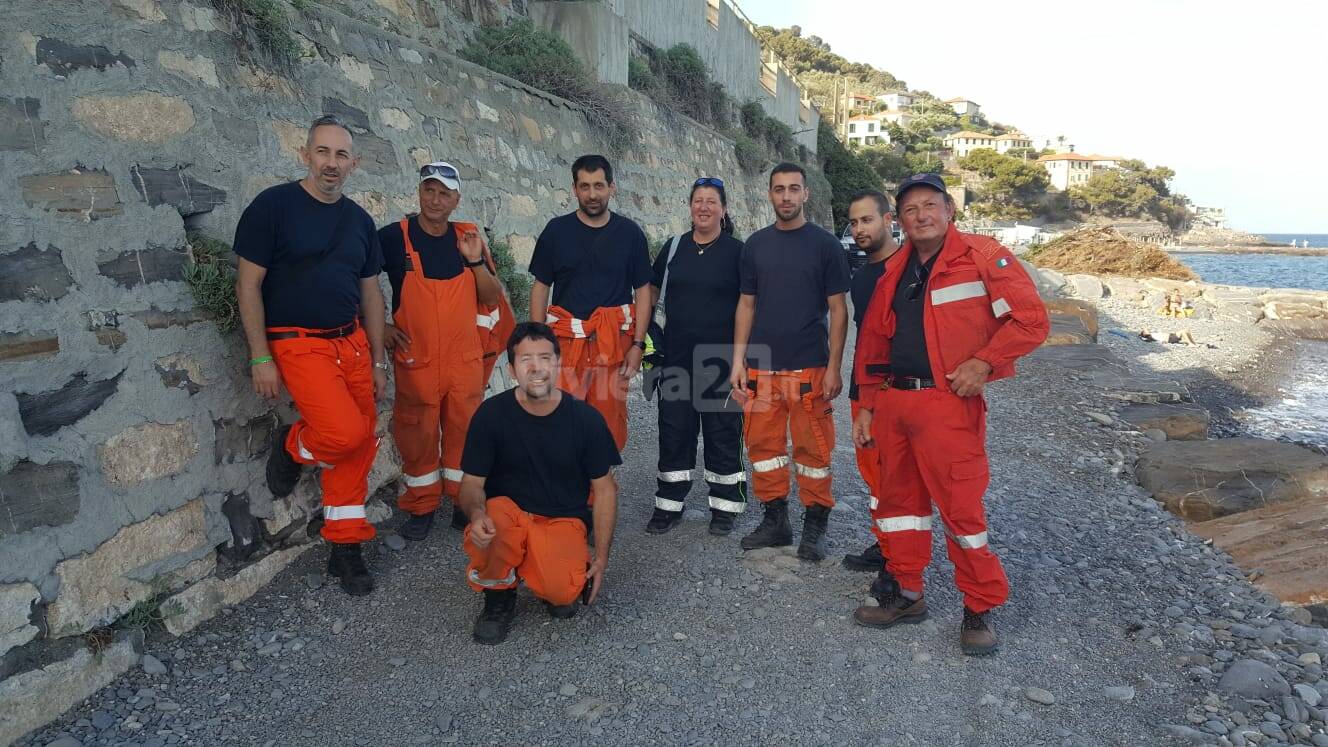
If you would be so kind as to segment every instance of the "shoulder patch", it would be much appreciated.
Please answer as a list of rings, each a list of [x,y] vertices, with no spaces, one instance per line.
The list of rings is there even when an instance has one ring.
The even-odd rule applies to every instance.
[[[979,242],[975,248],[988,260],[993,259],[1003,248],[1000,244],[993,241]]]
[[[1009,257],[1001,257],[996,261],[996,265],[999,269],[1005,267],[1009,265]]]

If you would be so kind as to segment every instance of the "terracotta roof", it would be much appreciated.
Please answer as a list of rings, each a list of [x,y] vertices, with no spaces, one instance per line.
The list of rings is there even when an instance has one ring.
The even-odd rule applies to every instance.
[[[879,121],[880,115],[866,114],[851,116],[847,121],[851,122],[856,121]]]
[[[1093,161],[1094,157],[1072,152],[1050,155],[1045,155],[1038,158],[1038,162],[1061,161]]]
[[[945,137],[945,140],[960,138],[965,138],[991,140],[998,139],[994,136],[989,134],[970,131],[961,131],[952,134]]]
[[[996,140],[1019,140],[1031,142],[1031,138],[1023,133],[1014,132],[998,136]]]
[[[1099,155],[1094,154],[1083,156],[1089,160],[1098,161],[1120,161],[1125,159],[1120,157]]]
[[[948,99],[942,102],[948,104],[965,102],[977,104],[976,103],[962,97],[955,97],[957,98]]]

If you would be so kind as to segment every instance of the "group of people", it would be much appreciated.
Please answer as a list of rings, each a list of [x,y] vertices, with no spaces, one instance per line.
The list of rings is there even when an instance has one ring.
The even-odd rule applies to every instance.
[[[236,229],[237,293],[255,392],[271,399],[289,391],[299,418],[275,434],[266,474],[273,496],[289,496],[306,467],[320,467],[328,570],[351,595],[369,594],[374,583],[359,548],[375,534],[365,515],[367,478],[379,446],[375,405],[394,378],[392,431],[403,461],[400,535],[424,540],[446,495],[469,560],[465,580],[485,598],[472,635],[481,643],[501,643],[511,629],[521,582],[558,618],[570,617],[599,595],[615,534],[618,488],[613,472],[628,437],[627,386],[647,362],[644,392],[658,401],[658,475],[648,534],[664,534],[679,524],[695,478],[705,480],[712,535],[728,536],[748,503],[747,459],[763,517],[740,544],[744,550],[793,544],[788,502],[793,482],[803,509],[796,556],[812,563],[825,559],[836,436],[832,402],[841,394],[851,295],[857,343],[849,384],[857,465],[869,492],[873,544],[844,558],[845,567],[878,573],[870,586],[877,603],[856,609],[855,622],[879,629],[926,618],[921,575],[930,560],[932,507],[939,509],[964,606],[960,643],[967,654],[990,654],[998,645],[989,611],[1005,602],[1009,584],[988,542],[982,497],[987,484],[984,384],[1013,373],[1013,361],[1042,343],[1049,326],[1035,287],[1009,251],[992,240],[956,231],[954,204],[939,176],[924,173],[906,179],[894,196],[907,241],[896,246],[890,197],[872,190],[854,196],[847,210],[851,231],[869,262],[852,274],[838,239],[805,218],[809,192],[801,166],[779,163],[768,177],[775,222],[741,241],[734,235],[722,178],[698,177],[688,195],[692,229],[665,242],[654,261],[640,226],[608,208],[616,190],[611,162],[599,155],[581,156],[570,169],[577,210],[549,221],[533,249],[529,321],[518,323],[477,225],[451,220],[462,196],[461,174],[447,162],[428,163],[419,170],[419,213],[377,229],[372,218],[341,191],[357,164],[351,132],[334,117],[320,117],[310,127],[302,155],[310,170],[303,179],[264,190],[245,210]],[[489,376],[504,352],[516,387],[484,399]],[[378,278],[384,271],[392,293],[384,300]],[[697,436],[703,438],[703,469],[697,470]]]

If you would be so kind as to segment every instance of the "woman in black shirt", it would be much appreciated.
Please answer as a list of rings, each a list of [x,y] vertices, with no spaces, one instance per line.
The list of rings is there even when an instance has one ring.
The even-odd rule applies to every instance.
[[[742,461],[742,408],[731,399],[728,379],[732,358],[734,317],[739,298],[739,264],[743,243],[734,237],[722,180],[703,176],[694,183],[690,193],[691,231],[671,239],[661,250],[655,262],[652,289],[657,300],[655,318],[663,333],[654,337],[660,344],[660,369],[655,373],[659,398],[659,461],[655,510],[645,530],[653,534],[664,534],[680,522],[695,470],[697,435],[704,435],[704,478],[709,488],[710,534],[722,536],[731,533],[736,515],[746,508],[746,481]]]

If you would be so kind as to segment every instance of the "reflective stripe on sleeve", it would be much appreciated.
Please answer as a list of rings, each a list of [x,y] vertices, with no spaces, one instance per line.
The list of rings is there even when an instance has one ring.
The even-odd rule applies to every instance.
[[[477,570],[473,569],[469,572],[469,580],[473,583],[479,586],[489,588],[487,587],[507,586],[516,583],[515,567],[513,568],[506,578],[493,580],[485,579],[480,578]]]
[[[423,487],[437,483],[442,478],[438,469],[433,471],[419,475],[412,475],[403,473],[404,481],[407,487],[417,488]]]
[[[1011,307],[1005,298],[999,298],[992,302],[992,308],[994,316],[1000,317],[1011,312]]]
[[[327,521],[332,521],[352,519],[363,519],[367,516],[363,505],[352,505],[350,506],[324,506],[324,519]]]
[[[971,281],[935,289],[931,291],[932,304],[937,305],[986,295],[986,289],[983,281]]]
[[[464,472],[458,469],[444,468],[442,471],[443,479],[450,482],[461,482],[464,476]]]
[[[913,531],[931,531],[931,516],[901,516],[876,519],[877,528],[884,532]]]

